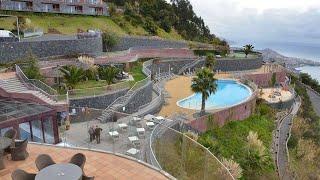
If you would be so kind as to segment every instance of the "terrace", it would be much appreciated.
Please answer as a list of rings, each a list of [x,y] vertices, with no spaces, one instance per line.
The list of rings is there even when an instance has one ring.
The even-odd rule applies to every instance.
[[[53,146],[44,145],[36,144],[29,143],[27,150],[29,152],[29,156],[26,160],[22,161],[12,161],[4,158],[6,169],[0,171],[0,176],[2,180],[11,180],[11,174],[15,169],[19,168],[26,171],[30,173],[37,173],[38,171],[35,164],[35,160],[38,155],[43,154],[47,154],[51,156],[57,163],[65,163],[69,161],[72,156],[77,153],[83,153],[86,157],[87,160],[84,168],[84,172],[89,176],[94,176],[96,180],[103,179],[137,179],[141,180],[146,179],[153,179],[157,180],[166,179],[170,179],[170,176],[168,176],[162,172],[145,164],[124,156],[114,154],[100,151],[94,151],[83,149],[65,148]]]

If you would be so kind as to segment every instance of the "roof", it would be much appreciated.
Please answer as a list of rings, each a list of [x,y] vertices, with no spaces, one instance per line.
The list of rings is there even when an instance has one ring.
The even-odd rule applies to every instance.
[[[20,102],[21,101],[4,100],[0,100],[0,123],[3,121],[10,119],[16,119],[39,114],[51,111],[53,111],[53,109],[49,108],[49,107],[37,104]]]

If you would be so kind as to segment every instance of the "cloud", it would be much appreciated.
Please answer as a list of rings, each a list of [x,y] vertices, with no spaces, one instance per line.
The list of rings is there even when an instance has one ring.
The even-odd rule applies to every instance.
[[[274,40],[290,42],[312,42],[320,40],[320,31],[319,27],[320,21],[320,0],[235,0],[190,0],[194,8],[198,15],[202,16],[213,32],[214,33],[229,40],[236,41],[269,41]]]

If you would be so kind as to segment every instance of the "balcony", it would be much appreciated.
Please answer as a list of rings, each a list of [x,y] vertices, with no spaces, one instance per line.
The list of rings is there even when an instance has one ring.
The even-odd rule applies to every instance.
[[[92,151],[84,149],[68,148],[37,144],[29,143],[27,150],[29,152],[29,156],[26,160],[22,161],[14,161],[4,158],[4,163],[6,168],[0,171],[0,179],[5,180],[11,180],[11,173],[18,168],[26,171],[30,173],[39,173],[35,165],[35,160],[38,155],[43,154],[47,154],[51,156],[56,163],[65,163],[69,161],[72,156],[77,153],[83,153],[86,157],[86,161],[85,165],[84,170],[87,176],[95,176],[95,179],[99,180],[110,179],[155,179],[160,180],[169,178],[163,174],[161,172],[135,160],[124,156],[116,155],[111,153],[100,151]]]

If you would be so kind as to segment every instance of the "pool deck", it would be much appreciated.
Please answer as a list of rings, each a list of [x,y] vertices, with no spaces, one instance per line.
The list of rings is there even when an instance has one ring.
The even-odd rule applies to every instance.
[[[280,102],[280,100],[283,102],[287,101],[293,98],[293,94],[289,91],[283,90],[279,88],[264,88],[266,89],[262,89],[262,95],[260,95],[260,99],[261,98],[265,100],[270,103],[276,103]],[[271,95],[275,92],[277,91],[281,93],[281,96],[276,96],[273,98],[269,96]]]
[[[189,76],[178,76],[178,77],[169,81],[165,83],[165,89],[169,95],[170,96],[166,98],[166,102],[159,113],[159,115],[163,116],[164,117],[170,117],[171,115],[179,113],[184,114],[188,117],[192,118],[192,115],[198,111],[179,107],[177,104],[178,101],[187,97],[191,96],[193,93],[191,89],[191,82],[193,77]],[[224,74],[218,74],[214,77],[218,79],[230,78],[230,74],[226,73],[222,73]],[[210,110],[210,112],[213,112],[218,110]]]

